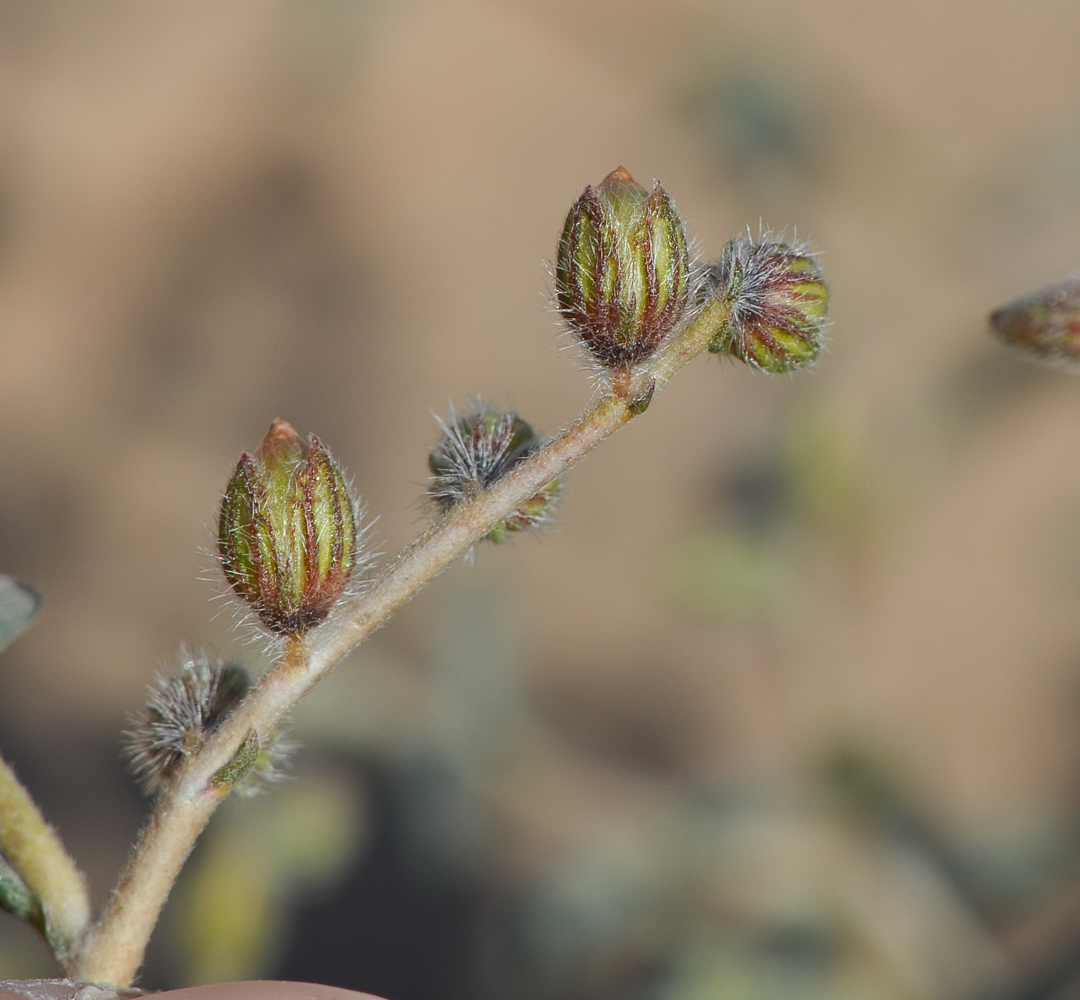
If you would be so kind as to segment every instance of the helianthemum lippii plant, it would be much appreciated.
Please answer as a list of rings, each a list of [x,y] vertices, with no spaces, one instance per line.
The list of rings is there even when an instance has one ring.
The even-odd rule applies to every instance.
[[[580,196],[567,215],[555,252],[555,306],[597,375],[597,393],[590,406],[562,432],[544,439],[520,414],[477,399],[439,422],[440,435],[429,454],[431,522],[408,547],[380,568],[365,548],[360,506],[343,471],[315,435],[305,442],[291,424],[276,418],[256,451],[242,455],[225,488],[218,514],[217,551],[224,580],[250,619],[268,638],[275,662],[254,684],[243,665],[185,652],[176,673],[161,676],[149,689],[148,703],[127,734],[127,754],[136,776],[155,804],[118,885],[93,923],[79,872],[10,770],[0,764],[0,905],[43,930],[65,972],[82,981],[126,986],[134,979],[162,905],[199,834],[223,798],[277,772],[286,750],[281,737],[288,711],[336,664],[448,565],[485,539],[494,542],[550,523],[566,472],[594,447],[644,411],[679,369],[703,352],[729,355],[768,373],[790,372],[813,363],[822,346],[828,291],[815,258],[805,245],[765,236],[732,240],[712,266],[693,259],[684,224],[669,194],[657,183],[648,191],[620,167]]]

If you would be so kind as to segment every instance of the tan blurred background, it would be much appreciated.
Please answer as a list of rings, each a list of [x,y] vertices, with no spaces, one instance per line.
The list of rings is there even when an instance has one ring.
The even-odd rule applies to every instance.
[[[299,781],[215,819],[155,939],[146,985],[271,975],[338,983],[404,1000],[493,997],[670,999],[1080,997],[1080,991],[1080,752],[1080,386],[1068,374],[1029,367],[987,338],[988,310],[1080,267],[1080,10],[1062,0],[869,4],[840,0],[586,0],[326,0],[195,2],[0,0],[0,566],[44,593],[43,617],[0,661],[0,740],[105,896],[145,807],[118,763],[118,734],[155,669],[174,660],[181,641],[262,664],[212,596],[207,527],[232,464],[278,414],[327,441],[354,476],[388,554],[425,523],[422,495],[437,413],[475,393],[513,406],[544,432],[568,422],[592,391],[550,312],[546,266],[571,199],[618,164],[672,192],[707,258],[746,226],[794,230],[820,248],[833,293],[831,347],[814,374],[773,380],[713,359],[696,361],[649,410],[572,474],[559,528],[455,566],[354,657],[297,715]],[[48,973],[44,952],[12,919],[0,918],[0,976]]]

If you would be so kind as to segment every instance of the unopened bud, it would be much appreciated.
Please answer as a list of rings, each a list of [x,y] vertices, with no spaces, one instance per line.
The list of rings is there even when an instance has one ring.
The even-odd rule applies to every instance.
[[[995,311],[990,318],[991,327],[1002,340],[1044,360],[1055,362],[1076,363],[1080,358],[1080,279],[1074,279],[1019,299]]]
[[[708,347],[711,352],[731,354],[751,366],[772,373],[785,373],[809,366],[815,361],[824,343],[829,292],[821,271],[812,253],[803,246],[781,242],[766,236],[757,240],[746,237],[730,240],[711,273],[713,294],[723,297],[730,305],[729,318]]]
[[[148,796],[161,791],[174,777],[187,759],[199,753],[209,739],[250,690],[251,680],[245,667],[182,649],[179,671],[170,675],[160,674],[147,689],[148,696],[145,711],[132,719],[132,727],[123,734],[130,768]],[[295,745],[276,732],[266,741],[255,740],[253,754],[249,739],[245,744],[250,762],[244,773],[228,783],[242,794],[251,794],[265,784],[282,779],[284,766]]]
[[[223,496],[220,512],[218,547],[225,576],[235,592],[246,601],[270,631],[298,636],[323,621],[343,593],[352,575],[358,547],[356,503],[340,467],[314,434],[306,446],[294,428],[284,420],[275,419],[255,455],[243,454]]]
[[[598,187],[588,186],[568,213],[558,248],[556,271],[557,302],[560,313],[600,364],[613,369],[631,366],[649,358],[684,316],[689,299],[691,270],[684,225],[670,197],[658,182],[650,192],[637,183],[622,166],[607,175]]]
[[[459,415],[451,408],[448,420],[439,422],[443,432],[442,438],[428,457],[433,480],[428,494],[442,510],[448,510],[457,503],[472,499],[496,483],[520,462],[536,451],[542,443],[529,424],[514,411],[503,411],[476,398],[465,413]],[[490,531],[486,537],[496,543],[504,542],[510,533],[550,523],[560,490],[560,481],[555,479],[520,505]]]

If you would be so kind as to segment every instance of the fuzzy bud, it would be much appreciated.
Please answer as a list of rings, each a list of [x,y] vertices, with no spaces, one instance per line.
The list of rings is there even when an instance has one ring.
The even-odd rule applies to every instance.
[[[556,268],[556,292],[559,312],[597,360],[607,368],[624,368],[648,359],[683,318],[690,297],[691,269],[684,225],[669,194],[656,182],[649,193],[621,166],[607,175],[597,188],[587,187],[568,213],[558,248]]]
[[[451,408],[447,421],[439,421],[444,435],[428,458],[433,481],[428,494],[442,510],[448,510],[457,503],[474,498],[497,482],[515,466],[538,449],[542,443],[529,424],[513,411],[503,411],[476,398],[465,413],[459,415]],[[560,489],[560,482],[556,479],[549,483],[534,496],[524,502],[488,533],[487,538],[496,543],[504,542],[510,533],[550,523]]]
[[[1002,340],[1037,357],[1050,362],[1075,363],[1080,359],[1080,279],[1074,279],[1019,299],[995,311],[990,318],[991,327]]]
[[[233,590],[248,603],[268,629],[279,634],[300,635],[322,622],[344,592],[352,574],[358,546],[356,503],[340,467],[314,434],[306,447],[294,427],[279,418],[274,421],[254,456],[244,452],[227,487],[220,508],[218,547],[224,573]]]
[[[708,347],[711,352],[731,354],[751,366],[772,373],[784,373],[807,367],[815,361],[824,343],[829,292],[815,257],[805,246],[778,241],[767,235],[757,240],[747,237],[729,240],[720,260],[711,271],[713,294],[721,296],[730,304],[730,316]]]
[[[131,728],[124,734],[125,752],[130,768],[147,794],[156,794],[172,779],[186,760],[200,751],[208,739],[242,700],[252,686],[250,677],[244,666],[190,653],[183,650],[179,671],[170,675],[159,675],[149,688],[146,709],[132,720]],[[240,781],[231,782],[242,794],[254,791],[263,782],[281,780],[281,768],[294,746],[276,734],[266,741],[250,738],[246,743],[251,759]]]

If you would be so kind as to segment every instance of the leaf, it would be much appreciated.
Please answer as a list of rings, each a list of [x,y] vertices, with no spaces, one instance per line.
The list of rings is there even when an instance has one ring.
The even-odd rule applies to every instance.
[[[260,749],[260,742],[258,736],[255,732],[251,732],[238,749],[231,760],[221,767],[211,778],[211,783],[217,788],[229,788],[248,774],[258,761]]]
[[[34,894],[30,891],[17,873],[4,859],[0,856],[0,907],[17,917],[39,928],[43,926],[43,916],[40,902]]]
[[[41,598],[33,589],[9,576],[0,574],[0,650],[4,649],[20,633],[31,624],[40,610]]]

